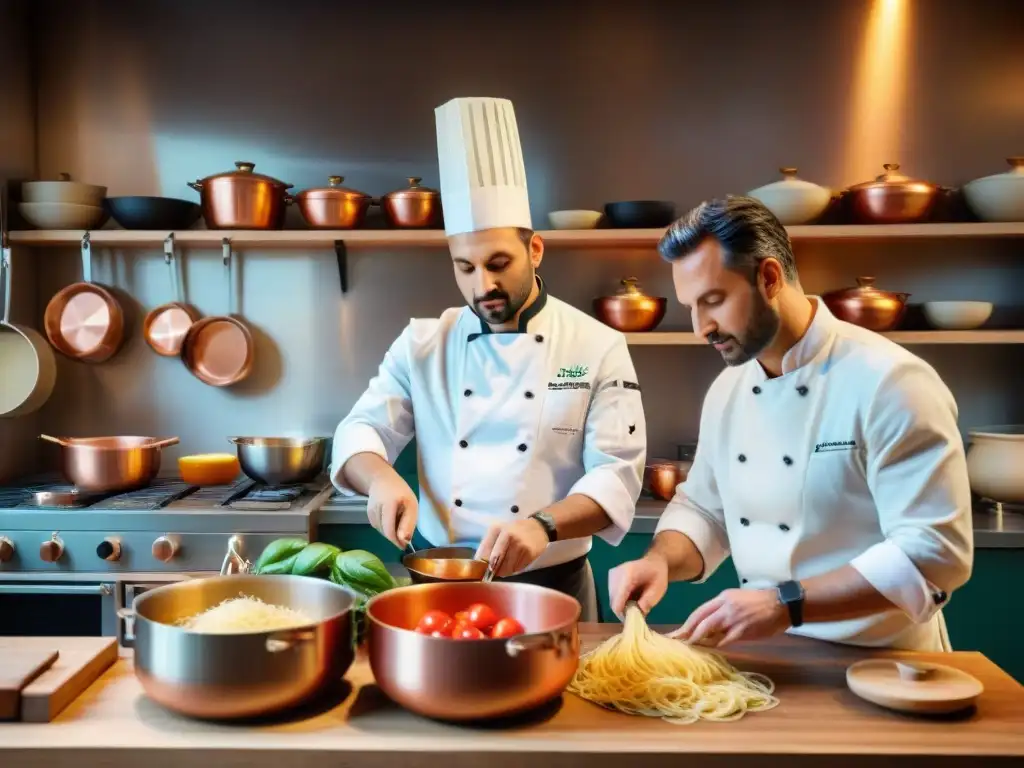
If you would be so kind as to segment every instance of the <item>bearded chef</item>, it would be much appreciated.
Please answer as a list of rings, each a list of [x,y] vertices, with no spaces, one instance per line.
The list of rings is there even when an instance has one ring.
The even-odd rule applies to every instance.
[[[971,504],[965,455],[952,395],[929,364],[880,335],[836,319],[819,298],[803,294],[786,230],[762,204],[750,198],[732,197],[702,204],[673,224],[658,245],[662,256],[671,263],[678,299],[691,308],[694,329],[718,349],[728,366],[711,385],[701,413],[698,449],[688,476],[660,519],[652,546],[642,559],[622,565],[609,574],[612,606],[620,616],[631,597],[647,611],[663,597],[669,580],[704,582],[730,553],[741,582],[696,609],[676,634],[693,642],[719,644],[766,637],[783,631],[846,644],[930,651],[950,650],[941,608],[970,575],[973,556]]]
[[[405,548],[416,532],[422,546],[470,545],[490,564],[496,577],[544,585],[578,598],[583,608],[583,620],[598,620],[596,592],[587,558],[593,534],[617,546],[631,526],[646,456],[646,432],[639,385],[623,335],[548,294],[536,272],[544,254],[543,241],[532,231],[525,172],[513,105],[508,100],[489,98],[457,98],[436,109],[441,195],[446,232],[456,280],[468,306],[446,310],[439,319],[413,319],[387,352],[377,375],[335,432],[331,477],[340,491],[367,494],[370,523],[397,546]],[[419,453],[419,499],[391,465],[415,435]]]

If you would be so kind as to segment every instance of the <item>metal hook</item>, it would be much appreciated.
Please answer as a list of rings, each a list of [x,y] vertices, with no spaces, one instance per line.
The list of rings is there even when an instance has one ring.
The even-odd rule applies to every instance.
[[[229,266],[232,255],[231,242],[229,238],[225,237],[222,240],[222,258],[224,266]]]
[[[174,233],[169,233],[164,242],[164,256],[166,265],[170,265],[174,257]]]

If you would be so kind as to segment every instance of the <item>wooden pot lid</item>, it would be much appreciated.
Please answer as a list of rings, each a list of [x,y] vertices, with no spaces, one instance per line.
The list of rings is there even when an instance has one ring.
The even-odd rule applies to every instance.
[[[956,712],[971,707],[984,689],[982,683],[970,674],[949,666],[931,663],[898,661],[893,659],[869,659],[850,665],[846,675],[848,687],[858,696],[877,705],[898,711],[921,714],[936,714]]]

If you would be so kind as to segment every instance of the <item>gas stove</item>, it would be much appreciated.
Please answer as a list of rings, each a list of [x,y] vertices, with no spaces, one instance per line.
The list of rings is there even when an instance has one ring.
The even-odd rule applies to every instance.
[[[254,559],[268,542],[283,536],[307,537],[314,535],[315,510],[330,494],[330,484],[325,478],[306,485],[269,488],[246,478],[228,486],[196,487],[175,479],[159,479],[144,489],[122,493],[85,496],[51,477],[0,489],[0,581],[16,574],[53,575],[85,572],[111,574],[134,572],[219,572],[231,536],[239,535],[244,544],[244,556]]]

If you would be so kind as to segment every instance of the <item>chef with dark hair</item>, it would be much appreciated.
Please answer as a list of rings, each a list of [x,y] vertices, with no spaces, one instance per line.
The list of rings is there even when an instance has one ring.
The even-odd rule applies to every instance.
[[[446,231],[455,279],[468,305],[447,310],[437,319],[413,319],[389,349],[376,376],[337,429],[333,445],[332,480],[342,492],[367,494],[369,522],[395,544],[404,548],[417,532],[422,546],[468,545],[490,563],[497,577],[546,585],[579,599],[585,620],[598,620],[596,591],[587,557],[594,534],[616,546],[631,527],[646,456],[646,429],[638,381],[623,334],[551,296],[537,273],[544,254],[544,243],[532,230],[525,171],[514,109],[507,99],[459,97],[436,109],[441,196]],[[393,462],[415,435],[419,454],[419,498],[393,469]]]
[[[965,456],[954,398],[931,365],[883,336],[836,319],[820,299],[803,293],[786,229],[760,202],[743,196],[705,202],[678,220],[663,237],[658,248],[671,265],[677,296],[690,309],[695,332],[715,346],[727,364],[704,399],[694,465],[660,519],[652,546],[642,559],[618,567],[609,575],[613,609],[621,615],[627,600],[635,597],[646,611],[662,599],[669,581],[704,582],[731,553],[741,588],[728,589],[695,610],[677,634],[690,640],[723,644],[788,632],[848,644],[931,651],[951,649],[941,609],[970,576],[973,556],[971,502]]]

